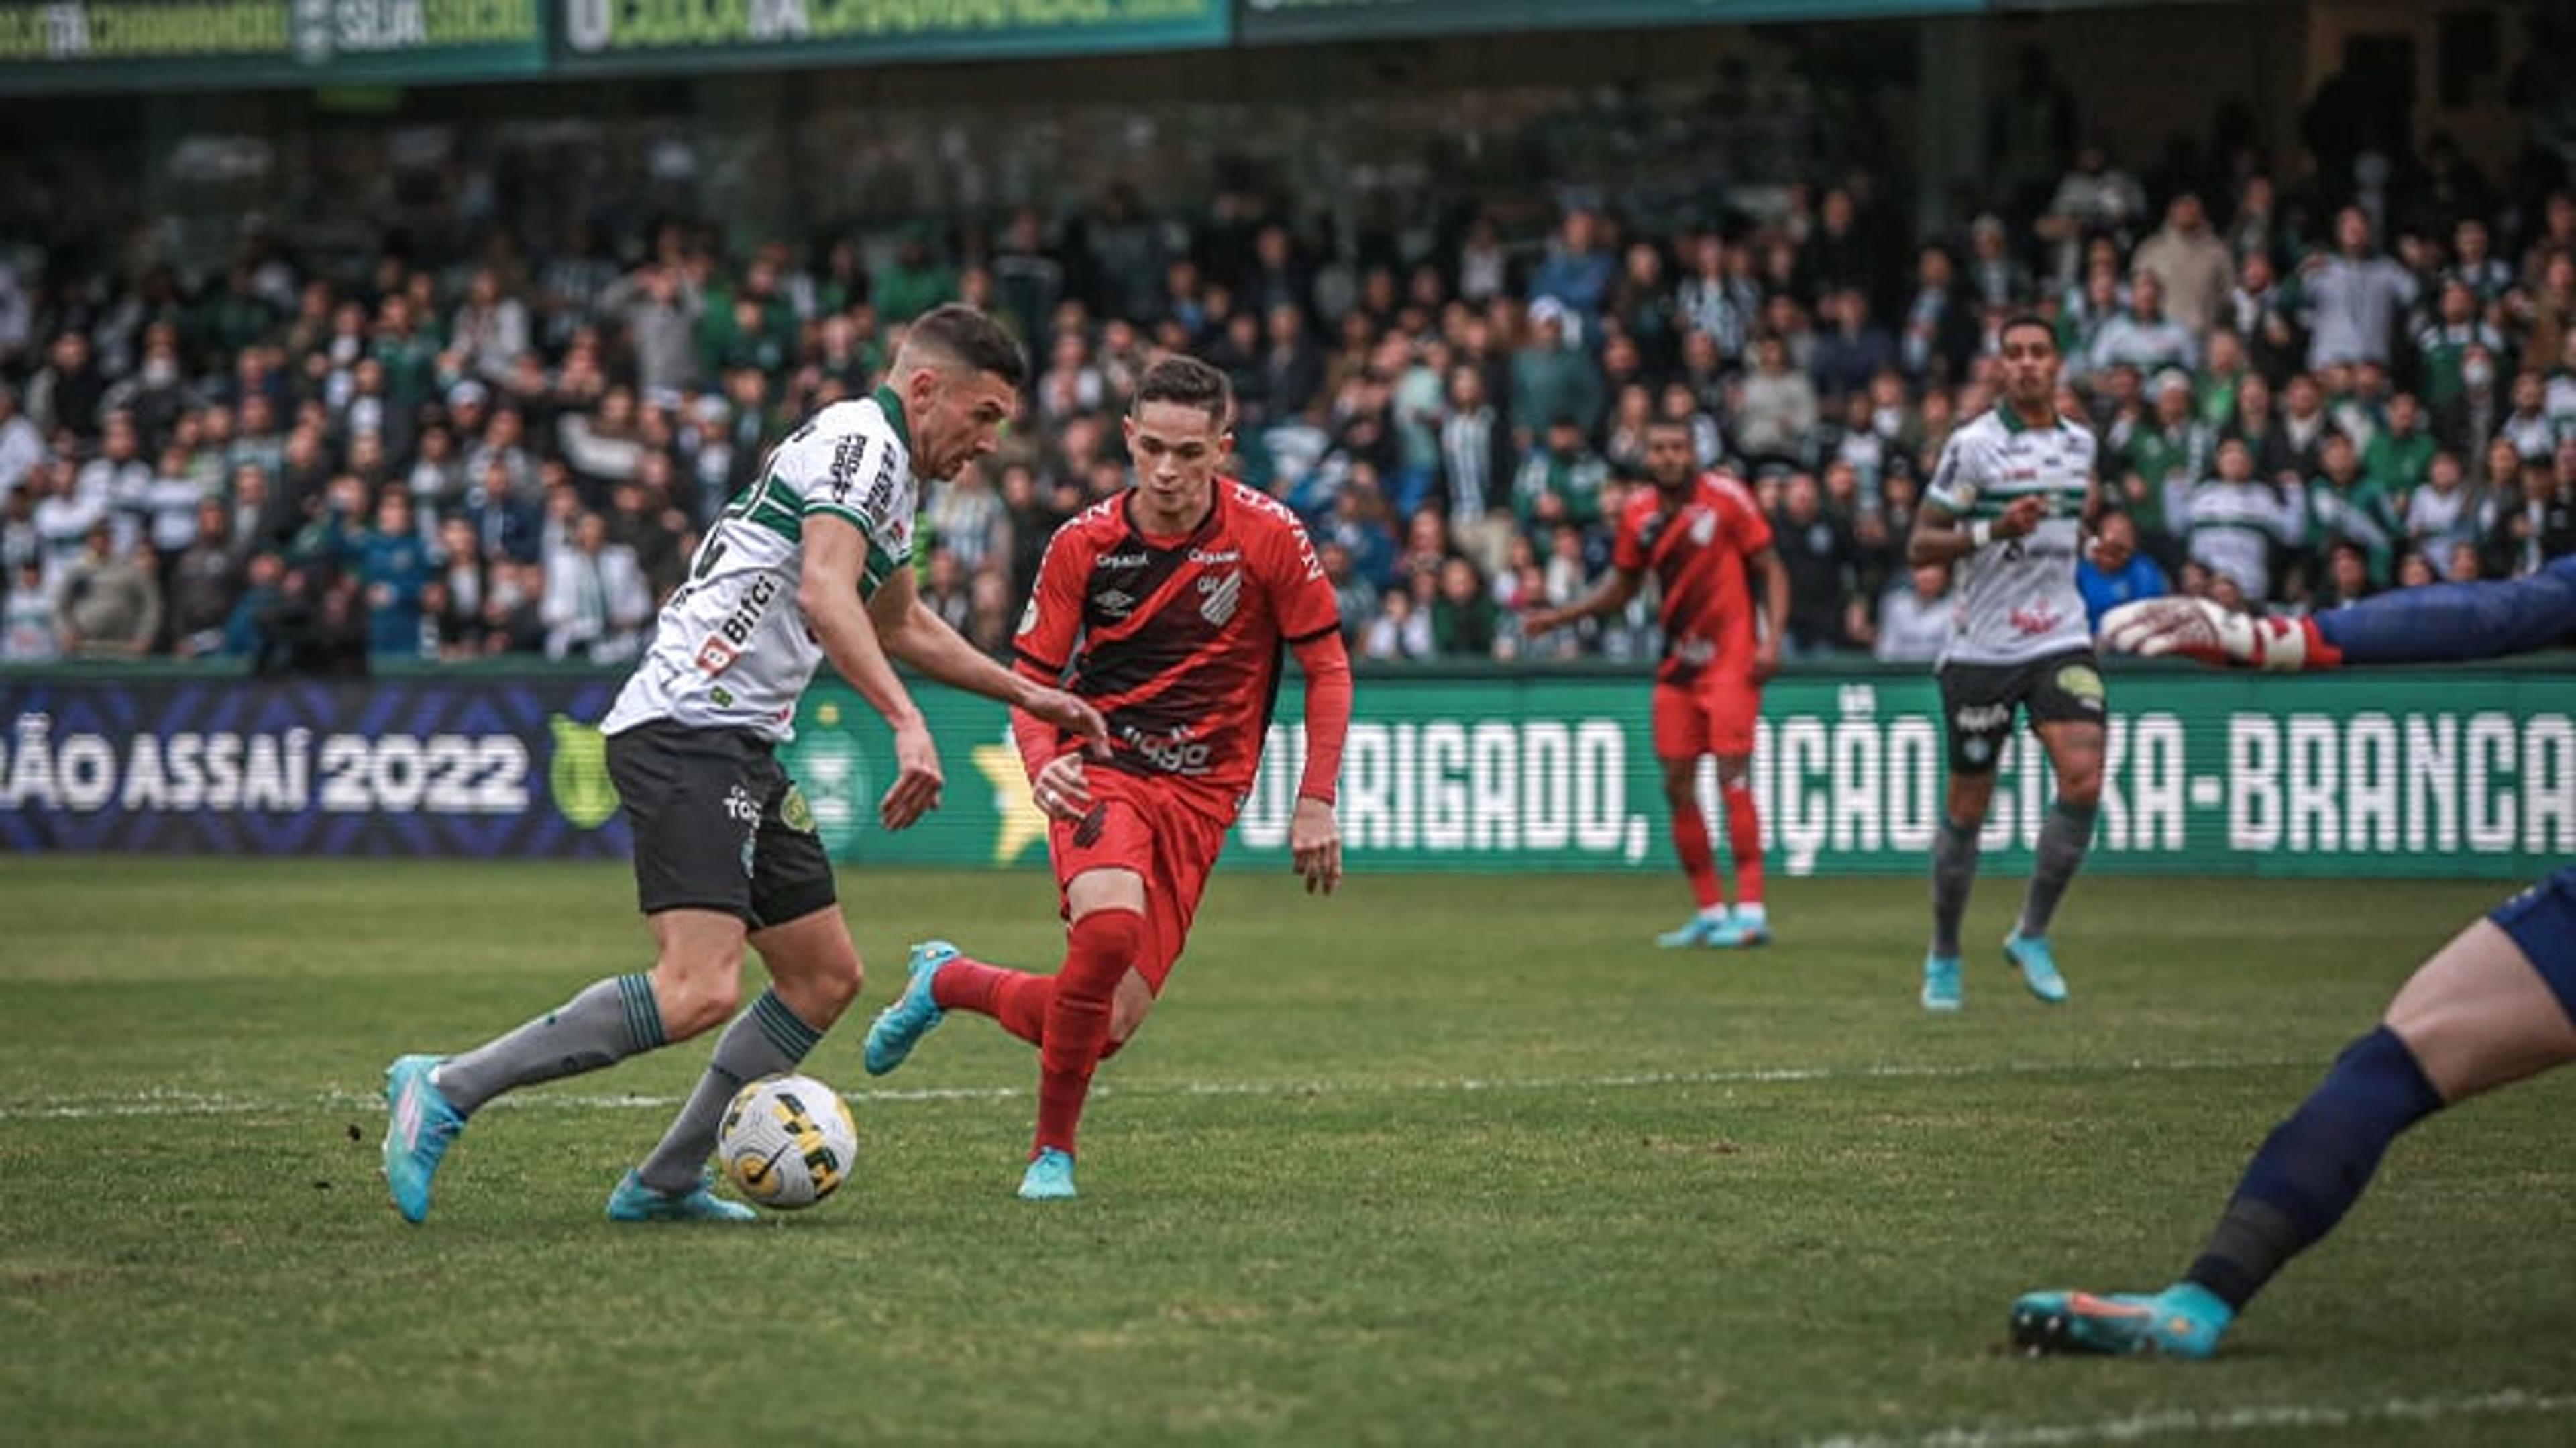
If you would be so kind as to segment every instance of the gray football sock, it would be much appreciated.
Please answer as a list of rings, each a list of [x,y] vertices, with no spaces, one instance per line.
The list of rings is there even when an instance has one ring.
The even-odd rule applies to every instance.
[[[716,1142],[724,1111],[745,1082],[794,1070],[824,1033],[804,1023],[773,991],[766,991],[726,1029],[716,1045],[710,1065],[660,1143],[636,1172],[645,1186],[669,1195],[695,1189]]]
[[[634,974],[595,981],[562,1006],[476,1049],[449,1059],[436,1069],[432,1081],[459,1113],[469,1114],[489,1099],[519,1087],[599,1069],[626,1057],[664,1045],[663,1025],[648,975]]]
[[[2056,909],[2087,853],[2098,813],[2098,806],[2075,806],[2061,799],[2053,805],[2036,847],[2034,865],[2017,933],[2027,938],[2044,936]]]
[[[1954,958],[1960,954],[1959,929],[1977,868],[1979,827],[1962,826],[1944,817],[1939,827],[1932,851],[1931,889],[1934,923],[1931,952]]]

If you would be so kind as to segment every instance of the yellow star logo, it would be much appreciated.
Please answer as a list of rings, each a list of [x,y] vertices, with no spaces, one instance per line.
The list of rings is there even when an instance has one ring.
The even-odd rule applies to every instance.
[[[1031,845],[1043,842],[1048,834],[1048,818],[1036,805],[1019,753],[1009,742],[975,747],[970,752],[974,765],[992,784],[998,825],[993,863],[1006,866],[1016,861]]]

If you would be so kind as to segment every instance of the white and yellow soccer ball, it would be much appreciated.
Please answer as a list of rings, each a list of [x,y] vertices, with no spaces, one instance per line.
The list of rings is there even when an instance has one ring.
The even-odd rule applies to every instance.
[[[843,1184],[856,1163],[857,1143],[854,1122],[845,1102],[832,1088],[807,1075],[777,1075],[747,1083],[732,1100],[723,1119],[718,1145],[723,1173],[734,1188],[755,1205],[780,1210],[800,1210],[824,1200]]]

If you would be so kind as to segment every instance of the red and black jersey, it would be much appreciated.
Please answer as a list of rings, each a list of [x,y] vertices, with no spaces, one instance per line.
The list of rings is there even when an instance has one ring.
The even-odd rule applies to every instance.
[[[1748,489],[1730,477],[1710,472],[1695,478],[1680,501],[1670,504],[1656,488],[1637,489],[1623,509],[1614,542],[1613,565],[1626,572],[1653,571],[1660,585],[1665,654],[1658,667],[1658,682],[1685,685],[1721,659],[1736,667],[1749,664],[1756,641],[1745,561],[1773,544],[1772,531]]]
[[[1282,666],[1282,648],[1334,633],[1340,626],[1336,601],[1305,528],[1280,502],[1232,480],[1218,479],[1207,518],[1185,537],[1150,538],[1135,524],[1127,494],[1102,501],[1063,525],[1051,541],[1014,643],[1023,671],[1067,688],[1099,709],[1107,722],[1113,756],[1097,766],[1174,782],[1189,801],[1230,822],[1255,778]]]

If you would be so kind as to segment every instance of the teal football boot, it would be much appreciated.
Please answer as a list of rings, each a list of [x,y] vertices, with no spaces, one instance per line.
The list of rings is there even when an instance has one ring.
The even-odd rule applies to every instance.
[[[1955,1012],[1961,1009],[1962,1003],[1960,959],[1954,955],[1927,954],[1923,967],[1923,981],[1920,998],[1923,1009],[1934,1012]]]
[[[2017,968],[2031,994],[2042,1002],[2052,1004],[2064,1003],[2068,996],[2067,985],[2054,960],[2052,951],[2045,937],[2024,937],[2016,930],[2005,938],[2003,947],[2007,960]]]
[[[1680,928],[1656,936],[1656,944],[1662,949],[1688,949],[1714,946],[1720,943],[1718,937],[1733,925],[1731,915],[1711,916],[1695,915]]]
[[[913,945],[908,961],[908,982],[902,993],[873,1020],[863,1043],[863,1065],[870,1075],[885,1075],[901,1065],[924,1035],[940,1023],[945,1013],[935,1002],[932,985],[937,971],[960,952],[949,942],[934,940]]]
[[[385,1071],[389,1120],[382,1148],[383,1172],[394,1206],[406,1221],[417,1224],[425,1219],[431,1204],[433,1178],[448,1147],[464,1124],[464,1115],[455,1110],[434,1083],[431,1075],[444,1058],[409,1054],[394,1061]]]
[[[1739,912],[1735,912],[1713,932],[1705,943],[1714,949],[1743,949],[1757,947],[1768,943],[1771,939],[1766,917],[1759,919],[1750,918]]]
[[[752,1207],[718,1198],[714,1193],[712,1175],[706,1176],[690,1191],[677,1194],[665,1193],[645,1185],[635,1171],[629,1170],[613,1191],[605,1209],[608,1220],[620,1222],[661,1222],[694,1221],[736,1222],[753,1220],[759,1215]]]
[[[1073,1176],[1074,1158],[1058,1148],[1042,1148],[1029,1163],[1017,1192],[1019,1199],[1032,1201],[1073,1199],[1077,1196]]]
[[[2212,1357],[2234,1314],[2223,1301],[2196,1283],[2182,1282],[2153,1295],[2098,1295],[2082,1292],[2040,1292],[2023,1295],[2013,1306],[2009,1325],[2014,1343],[2031,1354],[2068,1353],[2122,1356],[2150,1354],[2190,1360]]]

